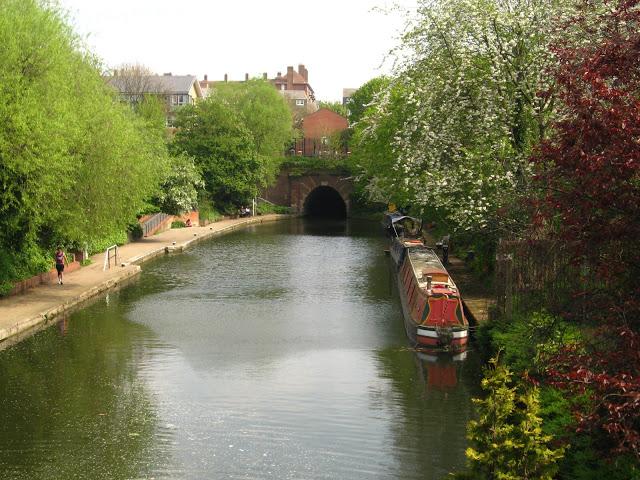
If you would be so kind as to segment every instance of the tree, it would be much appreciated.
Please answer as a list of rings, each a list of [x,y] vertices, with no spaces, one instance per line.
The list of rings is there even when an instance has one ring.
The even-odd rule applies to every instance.
[[[524,384],[515,384],[512,379],[512,374],[506,366],[500,364],[497,357],[489,361],[489,366],[485,368],[482,388],[486,394],[485,398],[474,400],[478,413],[478,420],[471,420],[468,425],[468,438],[471,446],[466,451],[469,471],[457,477],[478,480],[551,480],[557,471],[556,462],[562,458],[564,453],[564,448],[553,449],[549,445],[552,439],[550,435],[543,434],[541,427],[542,421],[539,415],[540,410],[537,389],[533,387],[525,388]]]
[[[144,94],[155,91],[158,85],[153,81],[154,72],[148,67],[139,63],[130,64],[124,63],[113,69],[113,78],[117,77],[121,91],[130,94],[140,95],[140,100]]]
[[[50,268],[48,249],[57,244],[78,246],[85,242],[91,243],[125,230],[126,226],[157,187],[165,167],[166,151],[163,139],[150,132],[145,124],[128,109],[116,102],[110,89],[104,85],[97,60],[84,50],[79,39],[64,22],[64,15],[50,2],[6,0],[0,8],[0,42],[3,46],[0,64],[0,162],[0,282],[24,277]]]
[[[246,82],[222,84],[214,90],[213,96],[216,100],[227,104],[234,112],[251,134],[257,153],[260,157],[262,170],[260,174],[262,186],[272,181],[276,174],[285,149],[290,143],[293,137],[291,112],[284,98],[275,90],[270,82],[260,79],[253,79]]]
[[[371,79],[359,88],[354,93],[350,98],[346,106],[348,111],[348,117],[351,125],[357,124],[364,116],[367,109],[373,106],[378,96],[388,88],[390,81],[389,77],[382,76]]]
[[[399,154],[393,139],[401,129],[408,117],[409,112],[406,100],[406,86],[398,81],[379,93],[363,113],[359,120],[353,127],[353,134],[351,140],[352,154],[350,160],[354,171],[360,174],[356,177],[362,185],[370,200],[383,203],[394,202],[399,205],[405,205],[408,201],[406,190],[394,187],[399,184],[403,184],[404,172],[400,172],[396,167],[397,158]],[[357,90],[355,94],[356,98],[361,98]],[[366,98],[367,93],[361,95]]]
[[[218,96],[214,95],[195,105],[184,106],[177,113],[176,122],[177,130],[171,148],[175,154],[184,153],[194,158],[203,175],[206,189],[212,200],[227,208],[240,204],[257,195],[259,186],[265,182],[265,168],[260,159],[252,133],[244,124],[241,118],[228,103]]]
[[[579,31],[581,42],[562,41],[553,46],[559,62],[554,74],[563,115],[554,125],[554,135],[545,141],[533,159],[537,169],[537,184],[541,192],[536,219],[538,228],[535,234],[555,237],[564,242],[574,264],[580,267],[589,279],[585,291],[575,292],[576,298],[587,298],[587,303],[573,319],[588,328],[594,340],[566,350],[550,361],[549,378],[559,387],[588,396],[588,406],[576,405],[581,430],[589,432],[598,439],[602,450],[617,453],[631,453],[640,459],[640,356],[638,352],[640,328],[640,173],[640,42],[640,2],[636,0],[605,0],[582,3],[582,9],[567,24]]]
[[[500,233],[521,231],[524,226],[520,213],[505,215],[530,188],[531,168],[527,160],[532,148],[545,136],[548,123],[554,111],[553,97],[537,97],[536,92],[549,87],[546,70],[553,60],[548,48],[555,35],[554,23],[570,7],[558,0],[438,0],[421,2],[412,27],[402,37],[400,67],[386,90],[400,89],[404,92],[405,120],[390,137],[396,159],[392,168],[377,172],[374,179],[415,205],[430,208],[430,214],[447,223],[454,232],[474,232],[495,240]],[[381,118],[387,118],[384,104],[379,110]]]
[[[205,186],[199,171],[195,164],[194,159],[182,153],[172,157],[170,171],[167,177],[161,186],[156,202],[163,212],[174,215],[179,215],[187,211],[194,209],[198,206],[198,191]]]

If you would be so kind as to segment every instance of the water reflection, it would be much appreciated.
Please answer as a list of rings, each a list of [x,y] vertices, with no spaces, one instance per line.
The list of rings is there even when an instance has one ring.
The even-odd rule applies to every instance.
[[[472,352],[466,361],[455,360],[451,357],[426,355],[409,348],[390,348],[377,352],[377,361],[382,376],[389,379],[393,386],[391,393],[385,400],[393,414],[393,452],[400,467],[398,478],[441,479],[453,470],[464,466],[465,435],[466,424],[472,415],[471,398],[475,393],[469,378],[477,379],[478,366]]]
[[[118,303],[112,297],[111,305],[95,304],[90,309],[64,318],[54,327],[39,333],[30,339],[0,353],[0,393],[2,401],[0,412],[0,471],[3,479],[63,479],[78,478],[115,479],[136,478],[144,474],[159,459],[154,453],[154,436],[157,419],[154,412],[152,398],[141,378],[139,367],[145,360],[142,346],[149,333],[143,326],[117,320]]]
[[[257,226],[200,244],[183,254],[146,264],[139,282],[109,296],[23,343],[0,353],[0,470],[3,479],[131,478],[182,479],[221,478],[390,479],[439,478],[464,461],[465,424],[471,412],[471,386],[478,382],[472,360],[458,362],[429,358],[408,348],[400,307],[377,225],[346,222],[315,224],[302,220]]]

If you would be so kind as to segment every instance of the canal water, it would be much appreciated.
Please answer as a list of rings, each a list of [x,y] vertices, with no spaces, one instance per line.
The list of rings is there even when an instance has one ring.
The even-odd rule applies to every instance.
[[[292,220],[253,227],[202,243],[184,253],[146,264],[139,280],[100,299],[52,327],[0,353],[0,477],[4,479],[438,479],[464,464],[465,426],[472,413],[471,397],[476,395],[480,374],[472,351],[464,361],[432,358],[409,349],[397,292],[380,232],[373,223]]]

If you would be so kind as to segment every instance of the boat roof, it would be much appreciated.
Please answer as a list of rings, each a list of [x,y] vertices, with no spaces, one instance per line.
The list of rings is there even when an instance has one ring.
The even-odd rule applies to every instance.
[[[388,225],[392,225],[396,223],[405,219],[409,219],[415,222],[420,223],[420,220],[410,216],[404,215],[398,212],[394,212],[392,213],[388,213],[385,217],[385,221]]]
[[[454,289],[458,289],[453,281],[434,250],[425,246],[410,248],[408,251],[409,258],[416,277],[419,281],[420,284],[425,283],[421,281],[423,273],[434,274],[443,274],[448,276],[447,285]]]

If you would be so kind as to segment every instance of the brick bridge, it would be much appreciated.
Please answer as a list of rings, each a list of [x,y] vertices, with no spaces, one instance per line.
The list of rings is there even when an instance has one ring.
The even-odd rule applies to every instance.
[[[353,190],[353,183],[348,173],[342,171],[315,169],[301,172],[297,169],[284,168],[280,173],[275,185],[266,190],[262,196],[273,203],[292,207],[296,213],[313,216],[347,217],[350,212],[350,197]]]

